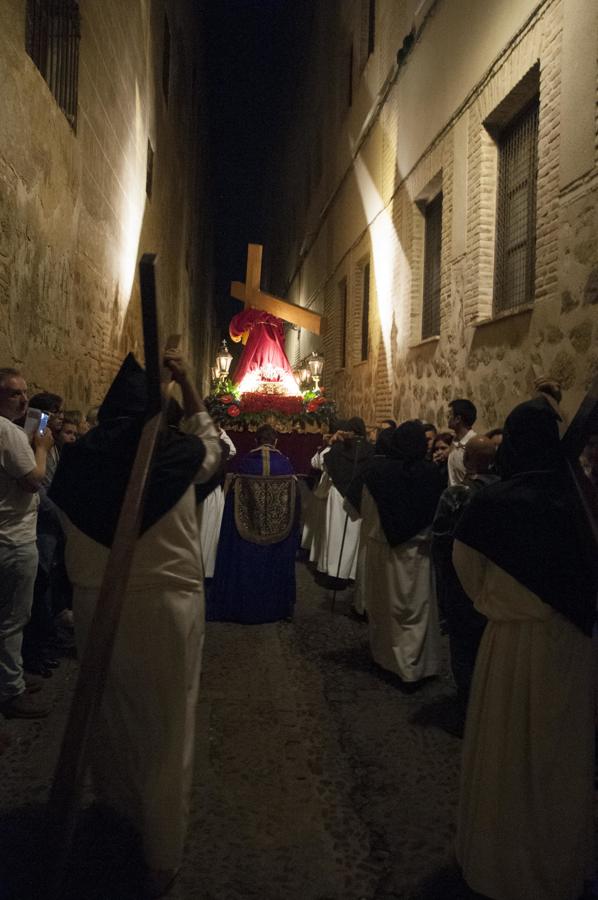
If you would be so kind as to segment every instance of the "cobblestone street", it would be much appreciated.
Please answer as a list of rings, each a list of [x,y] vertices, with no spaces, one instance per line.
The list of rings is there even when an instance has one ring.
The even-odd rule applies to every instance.
[[[438,727],[437,718],[453,688],[446,666],[441,676],[411,693],[371,664],[367,647],[367,626],[350,613],[350,591],[338,595],[334,614],[330,609],[331,594],[315,584],[309,570],[298,564],[299,597],[294,622],[262,626],[243,626],[215,623],[208,626],[201,695],[192,817],[184,868],[169,897],[202,900],[397,900],[401,898],[462,898],[468,894],[450,867],[460,741]],[[38,837],[47,843],[43,806],[77,665],[67,660],[50,684],[56,706],[50,718],[37,723],[8,721],[1,728],[12,737],[12,746],[0,759],[0,775],[3,784],[0,840],[8,852],[3,856],[4,900],[28,900],[39,895]],[[124,827],[93,807],[82,816],[68,897],[129,900],[138,896],[139,866],[136,844]]]

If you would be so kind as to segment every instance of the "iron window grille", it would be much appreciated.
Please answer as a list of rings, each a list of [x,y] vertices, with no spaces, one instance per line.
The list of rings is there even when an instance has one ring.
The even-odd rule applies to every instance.
[[[72,128],[76,131],[77,119],[78,73],[79,59],[80,21],[79,3],[74,0],[27,0],[26,13],[26,47],[29,55],[47,83],[58,104],[64,113]]]
[[[370,264],[368,260],[364,265],[362,269],[362,306],[361,329],[361,361],[367,360],[369,352],[369,319],[370,297]]]
[[[164,18],[163,49],[162,68],[162,86],[164,98],[167,105],[169,97],[170,75],[171,49],[171,39],[168,18],[165,13]]]
[[[426,205],[424,212],[425,227],[424,246],[424,267],[423,290],[422,323],[422,340],[438,335],[440,331],[441,260],[442,222],[442,193],[439,193],[431,202]]]
[[[505,312],[533,302],[535,283],[536,191],[539,105],[537,97],[505,128],[498,139],[498,174],[494,304],[495,313]]]
[[[347,280],[345,277],[338,285],[340,327],[339,328],[340,337],[339,346],[339,368],[344,369],[346,366],[346,351],[347,329]]]

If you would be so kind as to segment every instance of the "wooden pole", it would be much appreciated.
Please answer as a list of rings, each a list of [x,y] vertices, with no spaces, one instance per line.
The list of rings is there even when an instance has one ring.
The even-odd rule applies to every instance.
[[[61,845],[55,849],[53,895],[58,898],[62,892],[68,857],[70,853],[89,760],[90,737],[101,704],[118,627],[124,604],[134,550],[140,527],[144,496],[158,438],[163,422],[163,388],[170,380],[170,372],[160,369],[160,353],[155,285],[154,255],[145,254],[140,263],[140,270],[145,358],[149,395],[148,418],[143,429],[124,498],[86,645],[80,664],[79,674],[50,793],[50,811],[53,829]],[[169,339],[169,346],[178,345],[178,337]]]

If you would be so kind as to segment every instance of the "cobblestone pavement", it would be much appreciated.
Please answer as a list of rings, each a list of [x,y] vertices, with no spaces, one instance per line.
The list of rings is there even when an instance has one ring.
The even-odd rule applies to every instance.
[[[460,741],[437,726],[453,688],[445,661],[441,676],[410,692],[371,663],[367,646],[367,626],[350,614],[350,591],[338,594],[335,612],[330,611],[331,594],[315,584],[304,564],[298,564],[298,602],[294,622],[260,626],[208,624],[199,710],[196,775],[185,867],[169,896],[174,900],[239,900],[252,897],[261,900],[448,900],[470,896],[450,866]],[[42,813],[77,665],[67,660],[47,687],[55,705],[51,717],[40,722],[0,722],[0,730],[12,736],[12,746],[0,759],[0,844],[4,849],[0,863],[0,900],[24,900],[45,896],[40,851],[52,836]],[[136,842],[124,826],[92,806],[81,818],[75,861],[67,893],[69,900],[133,900],[138,897],[139,866]]]

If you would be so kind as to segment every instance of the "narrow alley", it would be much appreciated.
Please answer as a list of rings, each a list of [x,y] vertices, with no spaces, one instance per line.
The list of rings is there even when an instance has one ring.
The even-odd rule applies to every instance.
[[[437,726],[453,689],[446,661],[441,676],[409,694],[371,662],[367,646],[367,626],[350,613],[350,593],[338,594],[335,611],[331,614],[331,593],[316,585],[306,566],[298,563],[298,602],[294,622],[255,626],[208,624],[198,719],[196,769],[189,834],[183,871],[171,894],[175,900],[242,900],[397,900],[401,898],[462,898],[470,895],[449,868],[461,741]],[[12,721],[7,725],[13,744],[0,759],[0,777],[3,783],[1,841],[10,852],[2,856],[4,900],[28,900],[39,895],[38,839],[46,840],[43,808],[76,671],[76,663],[65,661],[49,687],[56,703],[49,718],[38,722]],[[141,864],[135,865],[137,846],[124,827],[93,806],[83,813],[68,898],[103,900],[135,900]]]

